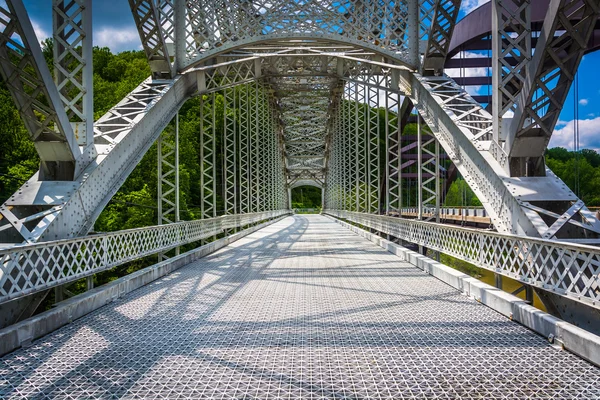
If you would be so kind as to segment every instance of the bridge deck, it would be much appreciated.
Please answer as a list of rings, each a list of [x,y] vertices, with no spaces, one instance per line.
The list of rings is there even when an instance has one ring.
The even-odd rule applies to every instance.
[[[543,338],[459,293],[452,288],[321,216],[295,216],[282,220],[86,316],[25,348],[0,359],[0,398],[233,398],[237,399],[290,398],[527,398],[600,398],[600,370],[573,355],[550,346]]]

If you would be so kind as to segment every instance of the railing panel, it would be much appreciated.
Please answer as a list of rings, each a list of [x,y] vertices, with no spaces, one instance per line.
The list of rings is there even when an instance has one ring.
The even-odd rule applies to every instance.
[[[388,216],[367,214],[340,210],[325,210],[325,214],[376,230],[383,233],[438,251],[524,283],[595,307],[600,309],[600,248],[593,246],[493,232]]]
[[[139,258],[165,251],[183,245],[211,237],[228,229],[238,228],[265,220],[269,220],[291,213],[287,209],[239,215],[231,215],[199,220],[113,232],[65,240],[46,242],[28,245],[16,245],[0,250],[0,303],[63,284],[71,282]]]

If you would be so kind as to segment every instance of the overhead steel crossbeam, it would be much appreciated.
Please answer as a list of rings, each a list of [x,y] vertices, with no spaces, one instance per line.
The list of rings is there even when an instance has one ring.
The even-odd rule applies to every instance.
[[[181,35],[186,40],[178,40],[177,57],[181,59],[181,68],[188,68],[215,54],[245,45],[272,40],[320,39],[327,37],[339,43],[344,43],[379,51],[400,62],[406,62],[407,42],[407,6],[405,2],[386,1],[342,2],[327,0],[313,0],[297,2],[274,2],[268,1],[236,2],[225,0],[218,0],[209,4],[198,1],[189,1],[180,5],[181,9],[175,9]]]

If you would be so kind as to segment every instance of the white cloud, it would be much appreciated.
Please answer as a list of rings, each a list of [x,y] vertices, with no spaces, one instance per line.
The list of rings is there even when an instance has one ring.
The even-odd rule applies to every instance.
[[[138,32],[135,28],[119,28],[104,26],[94,32],[94,45],[101,47],[109,47],[112,52],[117,52],[127,50],[141,49],[141,43]]]
[[[33,28],[37,38],[40,43],[45,39],[51,37],[51,34],[43,29],[41,25],[36,21],[35,20],[31,20]]]
[[[600,117],[589,119],[578,120],[579,133],[580,139],[580,148],[587,148],[596,150],[600,150]],[[560,121],[557,125],[562,127],[554,130],[552,137],[550,141],[549,147],[563,147],[570,150],[573,150],[573,136],[575,121],[573,120],[568,122]]]
[[[485,4],[491,0],[463,0],[461,6],[461,11],[467,14],[484,4]]]
[[[588,99],[583,98],[579,100],[579,104],[583,106],[587,106],[589,102]]]

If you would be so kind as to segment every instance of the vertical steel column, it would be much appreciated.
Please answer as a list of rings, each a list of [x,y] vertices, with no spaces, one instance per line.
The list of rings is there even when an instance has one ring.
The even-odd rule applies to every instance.
[[[265,113],[266,117],[265,136],[265,154],[264,167],[266,182],[265,180],[266,186],[266,210],[272,210],[273,206],[272,204],[273,196],[273,185],[272,146],[273,122],[272,108],[270,96],[265,89]]]
[[[505,140],[506,134],[501,132],[503,115],[509,111],[516,111],[517,97],[521,90],[523,83],[527,81],[527,67],[532,58],[531,35],[531,7],[530,0],[492,0],[492,98],[493,136],[494,140],[499,143]]]
[[[254,147],[253,182],[254,212],[262,211],[261,204],[261,192],[260,188],[262,183],[260,173],[260,159],[261,161],[260,152],[262,151],[261,144],[261,124],[260,101],[261,88],[258,82],[254,82],[254,86],[255,90],[254,95],[254,106],[253,119],[254,123],[252,133],[253,137],[252,142]]]
[[[179,72],[185,64],[185,60],[187,55],[187,29],[188,25],[187,8],[187,2],[179,0],[174,0],[175,40],[175,73]]]
[[[439,143],[435,138],[427,125],[422,125],[421,121],[419,139],[420,139],[418,167],[421,180],[418,187],[420,195],[420,203],[425,215],[421,215],[421,219],[439,222],[440,192],[440,170],[439,166],[440,158],[440,150]]]
[[[407,0],[408,12],[406,22],[408,26],[408,60],[413,66],[417,67],[421,64],[419,58],[420,52],[419,46],[420,40],[420,18],[419,20],[420,9],[419,0]]]
[[[224,210],[226,215],[237,214],[238,209],[237,194],[237,174],[238,170],[237,159],[237,138],[236,107],[236,88],[227,88],[223,90],[224,106],[223,157],[223,188]]]
[[[393,70],[390,79],[390,86],[392,89],[386,93],[385,102],[385,125],[386,147],[386,211],[388,215],[391,211],[400,210],[402,205],[401,152],[401,135],[400,100],[400,95],[397,89],[398,85],[398,75]]]
[[[368,195],[367,212],[378,214],[381,208],[379,204],[380,198],[380,154],[379,150],[380,130],[380,118],[379,114],[380,102],[379,90],[371,87],[367,87],[368,95],[367,94],[368,114],[368,123],[369,127],[368,134]]]
[[[178,112],[175,117],[175,127],[174,131],[167,127],[161,134],[157,142],[158,194],[158,225],[174,223],[180,221],[179,196],[179,114]],[[159,260],[163,260],[167,258],[166,253],[159,253]],[[174,251],[179,255],[179,247]]]
[[[92,20],[92,0],[53,0],[52,4],[54,51],[54,78],[67,115],[72,125],[78,145],[83,148],[89,159],[95,156],[93,125],[94,120],[93,101]]]
[[[258,158],[256,141],[257,129],[257,116],[256,109],[257,83],[256,82],[248,84],[247,115],[248,155],[248,163],[247,167],[248,173],[248,212],[256,212],[256,200],[257,196],[256,189],[256,166]]]
[[[201,203],[201,218],[209,218],[217,216],[216,201],[216,123],[215,97],[215,93],[204,96],[201,96],[200,103],[200,176],[201,194],[202,198]]]
[[[354,210],[358,212],[364,212],[364,201],[365,195],[364,191],[365,187],[364,185],[366,173],[365,151],[364,144],[365,144],[364,137],[365,131],[362,117],[362,106],[360,93],[364,87],[354,82],[353,103],[354,116],[353,127],[353,146],[350,151],[354,156],[354,165],[351,167],[354,172],[354,182],[355,187],[353,189],[355,197]]]
[[[239,167],[240,173],[239,190],[240,204],[239,208],[241,213],[250,213],[250,189],[249,185],[250,179],[249,175],[250,169],[250,164],[249,133],[250,129],[249,116],[249,103],[248,98],[250,85],[246,84],[238,87],[239,91],[239,104],[238,102],[240,131],[239,140]]]
[[[353,189],[353,184],[355,181],[355,161],[356,153],[354,147],[355,143],[354,138],[355,129],[354,124],[356,114],[354,110],[355,106],[353,101],[354,95],[354,90],[356,90],[356,86],[352,84],[348,86],[348,97],[347,101],[345,123],[344,146],[343,150],[345,156],[345,160],[342,165],[343,167],[343,174],[345,186],[344,193],[344,210],[356,211],[356,201]]]
[[[93,101],[92,21],[92,7],[91,0],[52,0],[53,39],[54,43],[53,50],[54,80],[65,111],[72,127],[76,142],[81,149],[86,164],[97,155],[94,143],[93,124],[94,120]],[[61,302],[65,296],[65,286],[55,287],[55,302]],[[93,288],[93,276],[88,278],[87,283],[88,290]]]
[[[417,219],[422,220],[423,218],[423,196],[422,189],[423,179],[422,175],[423,171],[422,166],[422,130],[421,117],[417,113]]]
[[[258,116],[259,120],[258,127],[258,149],[260,149],[261,162],[258,164],[257,175],[257,182],[259,195],[258,200],[258,210],[263,211],[267,210],[267,195],[268,197],[267,178],[265,171],[265,163],[264,154],[267,141],[267,130],[268,128],[267,111],[265,102],[266,100],[264,88],[261,85],[257,98]]]

